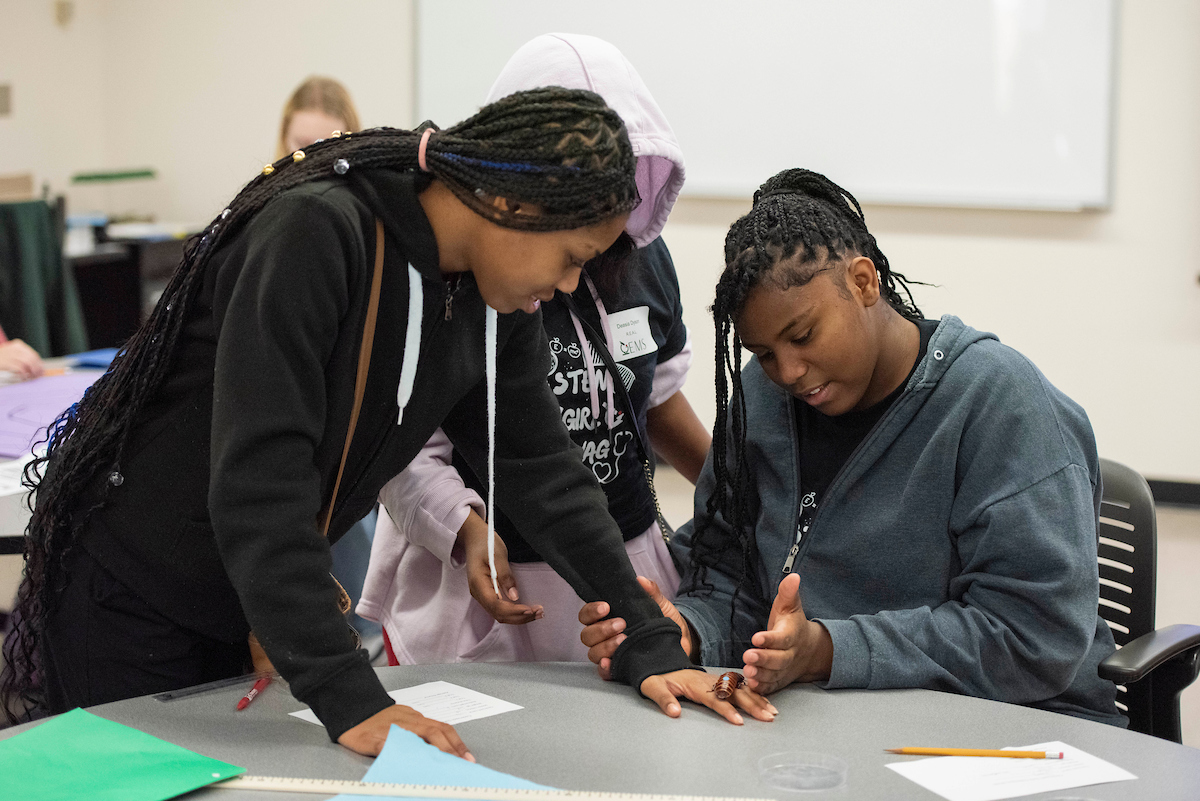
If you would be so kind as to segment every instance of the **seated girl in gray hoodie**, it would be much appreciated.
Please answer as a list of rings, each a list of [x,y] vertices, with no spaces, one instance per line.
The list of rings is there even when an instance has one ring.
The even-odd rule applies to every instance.
[[[1098,455],[1087,415],[1020,354],[951,316],[926,321],[868,231],[858,201],[823,175],[792,169],[772,177],[755,195],[752,211],[731,226],[713,310],[723,367],[717,378],[718,419],[712,449],[697,487],[695,519],[679,531],[676,542],[688,565],[673,606],[646,581],[647,589],[684,632],[681,642],[696,663],[745,666],[748,688],[767,694],[798,680],[832,688],[925,688],[1018,703],[1123,726],[1113,684],[1097,677],[1097,664],[1115,649],[1111,633],[1099,617],[1096,526],[1100,496]],[[621,640],[619,620],[602,620],[608,605],[595,602],[580,612],[590,656],[606,671],[608,655]],[[743,346],[754,355],[743,369],[739,353]]]

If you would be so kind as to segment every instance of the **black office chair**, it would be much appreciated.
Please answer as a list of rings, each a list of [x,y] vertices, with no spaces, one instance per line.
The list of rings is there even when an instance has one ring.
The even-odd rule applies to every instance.
[[[1156,525],[1154,499],[1147,483],[1139,473],[1117,462],[1100,459],[1103,490],[1099,527],[1100,614],[1108,623],[1119,649],[1099,665],[1099,675],[1118,684],[1118,707],[1129,717],[1132,730],[1181,743],[1179,695],[1200,673],[1200,626],[1181,624],[1155,630],[1156,562]]]

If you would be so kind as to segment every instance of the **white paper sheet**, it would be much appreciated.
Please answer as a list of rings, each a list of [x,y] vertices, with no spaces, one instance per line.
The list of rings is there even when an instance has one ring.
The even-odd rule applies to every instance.
[[[521,709],[521,706],[444,681],[436,681],[392,691],[388,694],[399,704],[410,706],[425,716],[451,725]],[[321,725],[311,709],[307,708],[290,714],[313,724]]]
[[[993,801],[1043,792],[1135,779],[1135,775],[1119,767],[1064,743],[1056,741],[1012,748],[1017,750],[1060,751],[1065,754],[1062,760],[988,757],[937,757],[887,764],[888,768],[950,801]]]
[[[34,453],[24,457],[9,461],[0,461],[0,496],[12,495],[29,491],[21,483],[26,465],[35,458]]]

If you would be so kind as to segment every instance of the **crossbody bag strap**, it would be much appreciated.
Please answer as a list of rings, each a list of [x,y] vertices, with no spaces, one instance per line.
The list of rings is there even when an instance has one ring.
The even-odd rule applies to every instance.
[[[384,230],[382,222],[377,217],[375,221],[376,238],[375,260],[368,306],[358,360],[352,408],[344,446],[332,494],[322,516],[321,535],[327,537],[353,437],[364,397],[377,319],[382,280],[384,257]]]
[[[339,489],[364,395],[377,318],[382,279],[384,256],[384,230],[382,222],[376,217],[376,247],[372,283],[357,368],[353,404],[343,451],[331,498],[323,512],[317,515],[322,536],[327,537]],[[274,668],[255,634],[252,630],[248,636],[249,651],[255,672],[262,674],[274,673]],[[344,616],[351,610],[351,598],[335,577],[339,592],[339,608]],[[350,627],[356,641],[361,644],[357,631]]]

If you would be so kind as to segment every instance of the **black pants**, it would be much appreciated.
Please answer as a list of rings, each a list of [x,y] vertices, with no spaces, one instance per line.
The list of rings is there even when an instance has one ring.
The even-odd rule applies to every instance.
[[[52,713],[185,687],[249,672],[251,665],[247,643],[230,644],[206,637],[176,624],[160,614],[120,582],[81,547],[76,546],[68,556],[65,564],[67,579],[48,624],[41,645],[42,672],[47,708]]]

